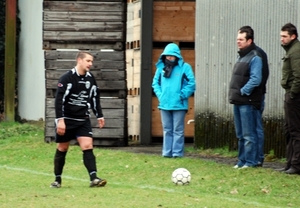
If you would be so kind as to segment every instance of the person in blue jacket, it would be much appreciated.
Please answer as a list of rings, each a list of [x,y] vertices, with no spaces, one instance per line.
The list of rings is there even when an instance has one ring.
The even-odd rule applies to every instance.
[[[257,49],[256,45],[254,43],[254,33],[253,28],[243,28],[238,31],[237,40],[238,52],[239,56],[233,68],[231,80],[229,86],[229,103],[233,104],[234,123],[235,127],[236,135],[238,139],[238,161],[234,168],[242,168],[257,167],[258,163],[257,156],[258,147],[257,123],[258,117],[261,118],[260,110],[262,105],[262,101],[264,93],[264,84],[262,84],[263,76],[262,68],[263,66],[261,55]]]
[[[158,99],[159,103],[158,108],[160,108],[163,131],[163,139],[162,156],[167,157],[183,157],[184,153],[184,121],[186,113],[188,109],[188,98],[195,92],[195,77],[191,66],[184,61],[179,48],[175,43],[171,43],[166,46],[157,63],[156,64],[156,71],[153,80],[152,87]]]

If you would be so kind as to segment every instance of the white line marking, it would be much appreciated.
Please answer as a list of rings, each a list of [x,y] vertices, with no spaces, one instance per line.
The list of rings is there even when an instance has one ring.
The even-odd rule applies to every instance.
[[[22,168],[12,167],[5,165],[0,165],[0,168],[4,169],[17,171],[24,172],[37,175],[52,176],[54,175],[52,174],[46,173],[28,169]],[[226,197],[218,196],[218,198],[230,201],[239,202],[245,203],[246,204],[259,206],[264,207],[280,208],[281,207],[276,207],[269,205],[268,205],[253,201],[248,201],[242,200],[235,198]],[[131,186],[133,187],[143,189],[149,189],[163,191],[175,193],[183,193],[179,191],[174,189],[162,188],[154,186],[145,185],[141,185],[139,186]],[[72,180],[86,182],[88,181],[86,180],[70,176],[64,175],[63,178],[66,178]],[[118,185],[122,186],[124,184],[120,183],[111,183],[110,181],[110,184]],[[207,195],[210,196],[212,195]]]

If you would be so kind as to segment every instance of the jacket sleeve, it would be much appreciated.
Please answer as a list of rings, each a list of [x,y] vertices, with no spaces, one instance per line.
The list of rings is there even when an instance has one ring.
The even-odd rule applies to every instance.
[[[158,98],[159,98],[162,92],[161,91],[161,70],[158,68],[155,73],[153,80],[152,85],[153,90],[157,97]]]
[[[99,89],[95,80],[93,76],[93,85],[90,94],[90,102],[91,108],[93,112],[97,118],[103,118],[104,116],[102,112],[102,108],[100,102],[100,89]]]
[[[300,52],[298,52],[291,55],[291,66],[292,72],[294,79],[291,86],[290,92],[294,94],[299,94],[300,92]]]
[[[259,86],[262,80],[262,60],[259,56],[256,56],[251,60],[250,65],[250,77],[248,81],[241,89],[241,95],[247,95],[249,96],[251,94],[255,87]]]
[[[182,87],[180,95],[181,99],[187,99],[194,93],[196,85],[195,81],[194,72],[193,74],[192,68],[189,64],[185,63],[184,64],[185,68],[182,83]]]
[[[64,74],[59,80],[57,85],[57,89],[55,99],[55,108],[56,118],[63,118],[64,116],[63,106],[65,101],[66,96],[67,96],[69,91],[66,89],[69,89],[71,84],[69,83],[68,82],[68,78],[67,74]]]

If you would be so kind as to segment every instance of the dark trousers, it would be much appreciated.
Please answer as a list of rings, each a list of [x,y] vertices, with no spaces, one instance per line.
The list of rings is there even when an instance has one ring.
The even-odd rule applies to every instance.
[[[297,95],[295,98],[291,99],[289,93],[286,93],[285,96],[284,106],[285,118],[285,123],[284,127],[285,133],[285,137],[287,142],[286,153],[286,157],[287,161],[286,168],[288,168],[292,167],[300,171],[300,95]]]

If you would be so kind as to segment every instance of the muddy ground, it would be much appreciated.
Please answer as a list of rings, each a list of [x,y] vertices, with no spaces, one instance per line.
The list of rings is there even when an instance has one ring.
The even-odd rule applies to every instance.
[[[161,155],[162,149],[162,144],[145,145],[135,144],[129,144],[128,146],[124,147],[109,147],[109,149],[115,150],[119,150],[129,152],[140,154],[140,153],[144,154],[148,154]],[[231,166],[235,165],[237,161],[237,157],[224,157],[212,155],[207,155],[196,153],[185,153],[184,157],[188,157],[192,158],[215,161],[217,163],[227,164]],[[265,159],[270,161],[265,161],[263,165],[263,168],[267,168],[276,169],[284,167],[284,163],[278,160],[273,161],[273,157],[272,159],[267,158]],[[193,144],[185,144],[186,147],[193,147]]]

